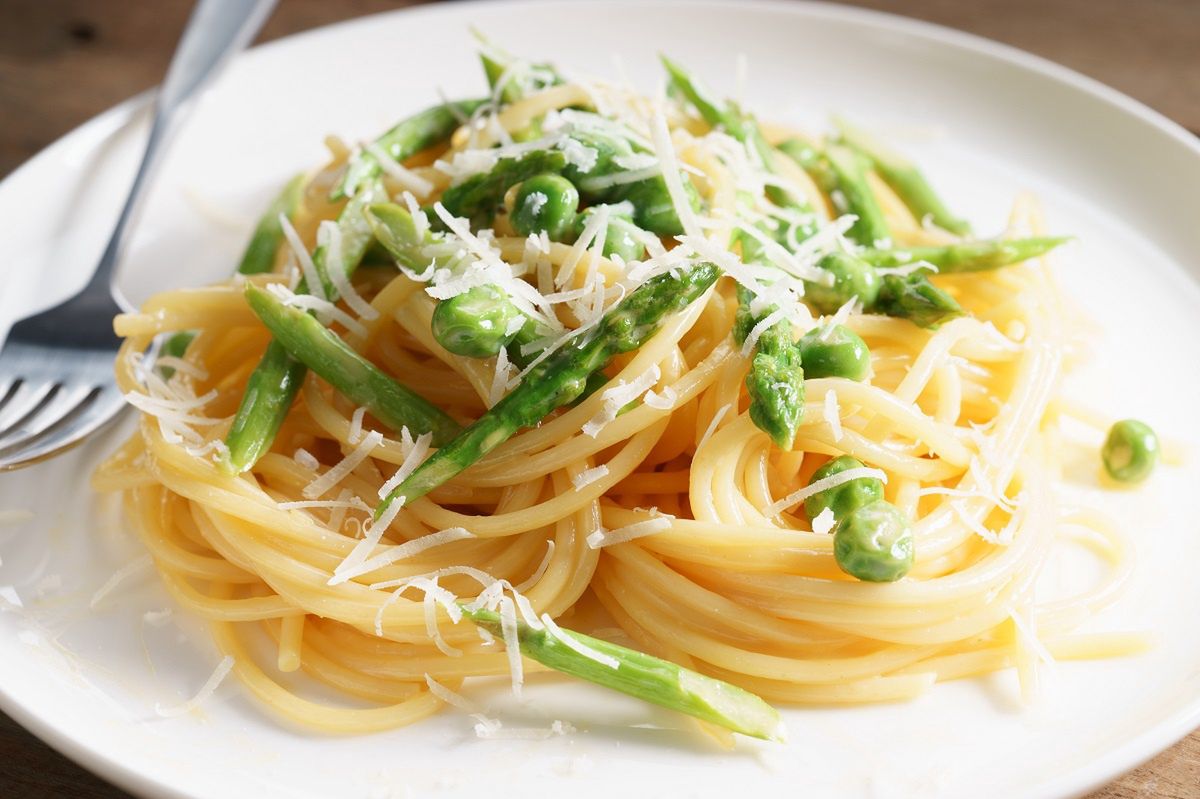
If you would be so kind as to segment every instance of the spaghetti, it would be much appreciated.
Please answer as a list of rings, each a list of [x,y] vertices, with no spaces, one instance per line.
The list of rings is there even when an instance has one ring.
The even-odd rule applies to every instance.
[[[542,619],[612,636],[614,624],[638,648],[784,703],[865,703],[911,698],[937,682],[1016,666],[1028,690],[1047,659],[1112,656],[1141,647],[1138,637],[1071,632],[1113,599],[1130,565],[1126,543],[1104,518],[1060,507],[1055,496],[1057,411],[1052,407],[1069,339],[1051,269],[1041,258],[993,270],[931,277],[965,312],[931,329],[849,304],[835,314],[817,312],[798,289],[829,251],[855,252],[845,200],[793,159],[759,163],[752,147],[681,102],[655,101],[600,82],[536,80],[507,95],[517,70],[496,77],[496,91],[444,140],[381,170],[382,186],[459,261],[457,273],[366,264],[334,287],[343,302],[306,304],[359,355],[460,423],[478,419],[533,372],[501,353],[484,359],[452,354],[432,334],[430,321],[457,281],[498,284],[546,328],[541,353],[552,353],[652,277],[704,259],[727,275],[638,346],[608,363],[605,386],[520,432],[423,497],[372,512],[438,449],[422,431],[391,428],[314,373],[307,374],[268,451],[243,474],[230,474],[225,439],[270,334],[243,298],[246,284],[298,297],[297,279],[321,283],[311,252],[342,248],[334,222],[347,203],[327,199],[355,158],[389,162],[386,146],[353,150],[333,141],[333,160],[309,178],[270,271],[205,288],[164,292],[115,324],[126,340],[116,365],[119,384],[142,413],[137,431],[95,474],[97,488],[123,493],[126,512],[176,601],[210,622],[225,664],[262,703],[288,720],[324,731],[359,733],[409,724],[442,708],[469,678],[544,669],[464,622],[458,604],[484,597],[511,623]],[[597,190],[661,176],[681,226],[680,236],[644,236],[635,260],[606,250],[610,206],[571,242],[516,234],[513,202],[484,228],[450,214],[419,211],[533,141],[585,164],[590,156],[546,138],[588,127],[621,126],[639,147]],[[870,348],[868,378],[810,377],[791,449],[779,448],[751,417],[746,382],[757,340],[735,341],[740,285],[757,293],[796,334],[836,324],[852,330]],[[831,516],[807,517],[803,494],[819,467],[843,454],[854,458],[912,524],[915,559],[905,578],[889,583],[861,582],[838,568]],[[1080,534],[1110,566],[1108,579],[1083,595],[1039,603],[1032,588],[1056,541]],[[963,238],[922,221],[876,169],[865,174],[895,249],[953,245]],[[199,331],[170,370],[151,368],[140,356],[161,333]],[[815,231],[801,241],[795,213],[766,199],[776,187],[805,200]],[[340,706],[310,699],[289,674],[297,669],[348,697]],[[1041,235],[1037,204],[1021,197],[1008,226]],[[747,262],[746,229],[765,254],[757,270]],[[262,638],[272,641],[278,658],[262,659]],[[766,128],[773,145],[792,133]]]

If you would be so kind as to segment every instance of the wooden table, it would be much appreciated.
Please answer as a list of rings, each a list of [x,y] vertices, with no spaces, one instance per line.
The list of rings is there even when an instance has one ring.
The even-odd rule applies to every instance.
[[[5,175],[59,136],[99,112],[159,81],[192,4],[187,0],[0,0],[0,175]],[[1018,46],[1088,74],[1131,95],[1200,135],[1200,0],[855,0],[856,4],[948,25]],[[0,796],[11,798],[60,796],[113,798],[127,796],[62,757],[0,713]],[[1090,799],[1200,797],[1200,731],[1093,795]],[[271,39],[343,19],[413,4],[383,0],[283,0],[261,37]]]

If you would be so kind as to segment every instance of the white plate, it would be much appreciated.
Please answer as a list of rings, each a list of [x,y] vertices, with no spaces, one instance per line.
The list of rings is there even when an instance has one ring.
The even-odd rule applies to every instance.
[[[13,586],[26,607],[0,614],[0,687],[4,709],[69,756],[138,794],[191,796],[407,796],[547,795],[565,789],[576,795],[803,795],[1054,796],[1083,792],[1147,758],[1200,723],[1200,523],[1197,462],[1162,470],[1145,489],[1107,496],[1106,507],[1135,535],[1141,560],[1131,590],[1093,628],[1151,630],[1159,647],[1140,658],[1060,664],[1055,691],[1032,711],[1017,707],[1012,674],[940,685],[915,702],[881,707],[789,710],[792,744],[780,749],[743,742],[734,753],[715,752],[679,730],[679,720],[620,697],[559,680],[536,688],[525,706],[500,711],[509,721],[571,719],[580,732],[538,742],[476,741],[464,716],[448,713],[411,728],[362,738],[325,738],[280,727],[229,682],[196,716],[158,720],[154,703],[175,703],[197,691],[218,659],[201,625],[176,613],[161,627],[145,622],[144,613],[172,606],[148,571],[130,578],[93,611],[88,600],[115,569],[139,555],[111,501],[88,493],[87,472],[117,439],[113,433],[72,455],[0,479],[0,508],[33,510],[32,521],[0,529],[0,584]],[[725,92],[733,92],[737,53],[750,57],[744,100],[771,118],[817,125],[835,111],[890,132],[983,232],[997,231],[1016,192],[1033,188],[1042,198],[1053,229],[1080,236],[1061,258],[1068,289],[1101,325],[1091,366],[1071,380],[1068,391],[1116,414],[1144,417],[1177,440],[1200,442],[1196,364],[1200,363],[1200,292],[1195,281],[1200,237],[1200,149],[1187,133],[1126,97],[1031,56],[952,31],[852,9],[798,4],[655,5],[632,3],[596,5],[459,4],[366,18],[259,48],[239,60],[206,99],[170,154],[132,248],[121,284],[135,300],[165,286],[203,283],[226,275],[258,209],[291,172],[319,161],[327,131],[352,140],[373,135],[399,116],[436,101],[435,81],[452,97],[476,94],[480,85],[468,25],[529,54],[611,77],[615,53],[635,83],[652,90],[660,79],[655,53],[667,50]],[[137,155],[145,122],[141,104],[129,103],[106,113],[48,149],[0,185],[0,330],[18,314],[49,305],[77,288],[96,259]]]

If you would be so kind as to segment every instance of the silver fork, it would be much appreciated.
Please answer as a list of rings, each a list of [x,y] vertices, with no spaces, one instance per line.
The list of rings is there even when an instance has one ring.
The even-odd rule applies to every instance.
[[[135,214],[164,151],[166,142],[190,107],[188,103],[232,56],[248,45],[270,13],[277,0],[200,0],[193,10],[156,98],[155,114],[143,158],[110,239],[90,281],[82,291],[61,304],[15,323],[0,353],[0,472],[23,467],[65,451],[116,417],[126,405],[113,380],[113,362],[120,343],[112,329],[113,316],[130,308],[113,285],[113,276],[128,236],[130,218]]]

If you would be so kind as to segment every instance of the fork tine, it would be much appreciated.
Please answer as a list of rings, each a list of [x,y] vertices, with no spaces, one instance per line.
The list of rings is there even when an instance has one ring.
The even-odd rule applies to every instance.
[[[72,419],[84,412],[100,391],[99,387],[92,385],[83,385],[70,388],[63,387],[41,407],[40,411],[32,416],[28,415],[25,422],[22,426],[11,429],[8,434],[0,435],[0,456],[13,451],[19,447],[28,447],[38,439],[69,423]]]
[[[0,380],[0,410],[2,410],[8,402],[15,394],[22,382],[22,378],[11,378]]]
[[[17,427],[35,415],[49,402],[60,387],[59,383],[50,381],[32,384],[25,380],[17,389],[15,394],[0,413],[0,440]]]
[[[6,447],[0,451],[0,472],[21,468],[58,454],[83,442],[86,438],[109,422],[118,418],[128,406],[114,386],[104,386],[90,395],[87,404],[61,424],[30,442],[30,446]]]

